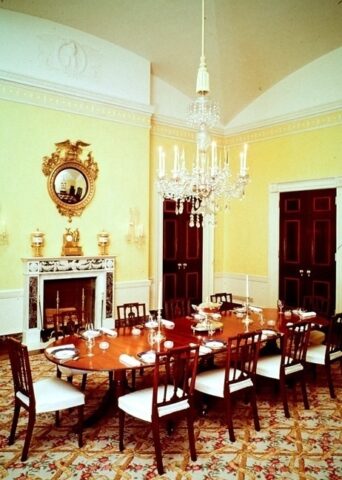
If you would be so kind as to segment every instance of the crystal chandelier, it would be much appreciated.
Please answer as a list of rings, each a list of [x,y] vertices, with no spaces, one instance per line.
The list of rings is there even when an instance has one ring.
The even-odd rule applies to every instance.
[[[220,116],[218,105],[209,98],[209,78],[204,51],[204,0],[202,0],[202,47],[199,67],[197,77],[196,89],[197,97],[190,105],[188,119],[191,126],[197,129],[196,140],[197,149],[195,160],[190,171],[186,168],[185,163],[184,150],[180,151],[178,146],[174,146],[174,162],[170,175],[166,175],[165,168],[165,154],[161,146],[159,147],[158,158],[158,177],[157,184],[159,193],[165,199],[170,199],[176,202],[175,213],[180,214],[184,212],[184,202],[191,202],[189,226],[201,227],[204,216],[211,223],[215,223],[215,214],[222,208],[226,208],[232,198],[242,198],[249,179],[247,164],[247,144],[240,154],[240,170],[236,180],[232,179],[227,151],[224,149],[223,156],[218,154],[217,144],[211,140],[210,129],[218,124]]]

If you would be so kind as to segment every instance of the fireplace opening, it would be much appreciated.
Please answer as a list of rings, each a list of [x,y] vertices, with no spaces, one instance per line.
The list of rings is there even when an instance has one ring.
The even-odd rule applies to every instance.
[[[71,278],[47,280],[44,281],[44,304],[42,338],[48,338],[54,327],[54,316],[58,310],[60,314],[67,312],[77,316],[79,320],[83,319],[85,323],[94,322],[95,314],[95,299],[96,277],[89,277],[85,278]]]

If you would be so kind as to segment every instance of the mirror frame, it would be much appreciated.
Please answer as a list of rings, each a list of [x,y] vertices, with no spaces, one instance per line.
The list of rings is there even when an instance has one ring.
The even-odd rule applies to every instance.
[[[51,198],[61,215],[67,216],[70,223],[73,216],[80,216],[85,208],[93,198],[95,191],[95,183],[98,173],[98,168],[91,151],[83,152],[84,148],[91,145],[81,141],[73,143],[69,140],[64,141],[56,144],[56,151],[52,153],[50,157],[44,157],[42,169],[43,173],[48,177],[47,181],[48,191]],[[63,200],[56,188],[56,179],[64,170],[67,174],[67,170],[75,170],[81,174],[86,185],[86,193],[78,200],[74,197],[72,201]],[[76,185],[72,185],[73,191],[78,189]],[[65,192],[66,197],[70,197],[70,193]],[[80,157],[85,155],[85,160]]]

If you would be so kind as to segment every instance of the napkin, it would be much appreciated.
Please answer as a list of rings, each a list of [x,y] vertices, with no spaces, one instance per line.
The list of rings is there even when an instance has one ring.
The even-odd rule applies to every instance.
[[[109,335],[112,336],[117,336],[117,332],[114,330],[104,327],[103,326],[100,330],[104,333]]]
[[[133,357],[133,356],[126,354],[121,354],[119,358],[120,362],[130,366],[140,366],[141,364],[141,362]]]
[[[171,329],[175,327],[175,323],[172,321],[164,319],[162,319],[161,322],[166,328]]]
[[[61,345],[53,347],[48,347],[46,350],[47,353],[50,354],[57,350],[70,349],[75,349],[75,345],[73,344],[65,344]]]
[[[154,363],[156,358],[155,353],[153,352],[148,352],[144,354],[141,357],[142,360],[147,363]]]
[[[212,352],[212,349],[206,346],[201,345],[199,348],[199,355],[204,355],[208,354]]]
[[[308,311],[310,312],[301,312],[300,314],[300,318],[307,318],[316,317],[316,312],[312,311]]]

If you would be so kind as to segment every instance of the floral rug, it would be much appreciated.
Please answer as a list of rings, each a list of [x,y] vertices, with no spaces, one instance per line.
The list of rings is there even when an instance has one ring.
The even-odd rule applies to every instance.
[[[141,480],[158,478],[162,479],[183,480],[233,479],[240,480],[342,480],[342,377],[339,365],[334,368],[334,376],[337,398],[331,400],[323,370],[318,370],[317,380],[308,379],[309,410],[304,409],[299,390],[296,404],[290,390],[289,395],[291,418],[285,419],[282,403],[271,385],[262,384],[258,390],[258,404],[261,427],[260,432],[255,432],[248,405],[238,399],[234,407],[234,422],[236,442],[229,441],[221,402],[213,401],[206,416],[197,415],[195,425],[196,445],[198,458],[196,462],[190,461],[186,425],[180,422],[170,436],[162,430],[163,456],[165,474],[161,476],[157,474],[151,430],[148,425],[131,418],[126,418],[125,450],[120,452],[118,446],[118,419],[116,413],[107,414],[93,426],[84,430],[84,446],[80,450],[77,445],[77,436],[72,430],[76,412],[70,411],[61,414],[61,427],[54,427],[54,414],[38,414],[27,462],[22,463],[20,459],[25,434],[26,414],[22,411],[18,425],[16,443],[10,447],[7,442],[13,413],[13,393],[12,380],[8,360],[0,360],[0,479],[53,479]],[[101,373],[88,375],[86,391],[86,415],[95,410],[108,386],[108,375]],[[47,361],[41,353],[30,357],[34,377],[55,374],[55,367]]]

